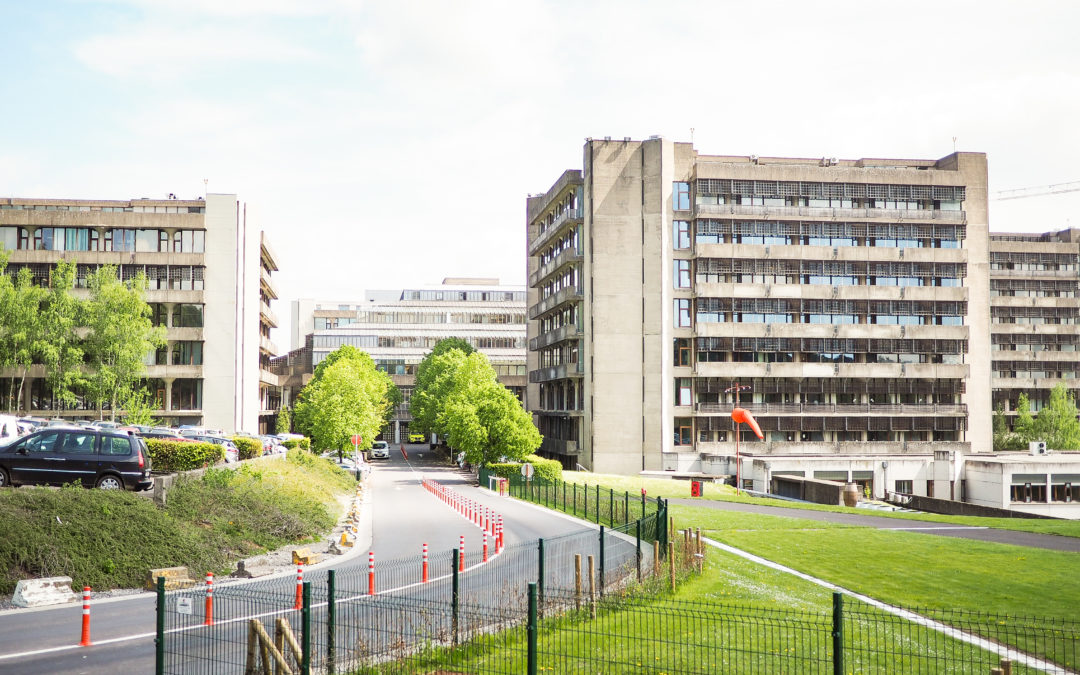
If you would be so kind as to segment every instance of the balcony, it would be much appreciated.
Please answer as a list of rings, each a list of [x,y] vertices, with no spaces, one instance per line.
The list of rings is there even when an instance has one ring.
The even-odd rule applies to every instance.
[[[571,222],[578,222],[582,220],[582,211],[580,207],[576,209],[567,209],[555,219],[552,225],[547,227],[541,232],[537,236],[529,245],[528,255],[534,255],[558,233],[564,224]]]
[[[277,291],[273,284],[270,273],[265,267],[260,267],[260,281],[262,285],[266,290],[269,296],[273,299],[277,299],[278,297]]]
[[[562,289],[553,295],[545,299],[539,301],[534,305],[529,308],[529,319],[534,319],[567,302],[574,301],[580,301],[582,298],[582,289],[580,285],[576,285]]]
[[[279,354],[276,344],[266,337],[260,335],[260,349],[264,352],[276,356]]]
[[[761,403],[747,403],[741,405],[757,417],[802,415],[811,416],[920,416],[967,416],[967,404],[803,404]],[[718,414],[729,415],[732,408],[731,404],[705,403],[697,403],[694,410],[700,414]]]
[[[584,415],[584,411],[580,410],[576,410],[552,408],[541,407],[531,407],[529,412],[541,415],[555,417],[581,417]]]
[[[966,224],[966,211],[961,211],[884,209],[870,208],[828,208],[784,206],[757,206],[728,204],[720,205],[696,204],[696,215],[737,216],[756,216],[762,218],[806,218],[833,221],[865,220],[894,222],[931,220],[946,223]]]
[[[583,334],[582,328],[578,325],[574,324],[569,324],[530,339],[529,346],[529,351],[535,351],[560,342],[579,337]]]
[[[561,252],[552,260],[542,266],[537,270],[530,274],[529,281],[529,286],[533,288],[537,287],[540,281],[544,279],[566,264],[582,261],[582,252],[576,247],[572,247]]]
[[[270,308],[268,303],[260,301],[260,310],[263,320],[272,327],[278,327],[279,325],[277,317]]]
[[[967,454],[971,452],[971,442],[957,441],[938,441],[934,442],[916,441],[905,442],[889,441],[802,442],[765,441],[755,441],[743,442],[740,449],[744,456],[764,457],[769,456],[785,456],[789,457],[816,456],[916,455],[933,457],[935,452],[946,451]],[[700,443],[695,448],[704,456],[735,456],[735,442],[728,442]],[[689,451],[692,446],[681,446],[685,451]]]
[[[544,382],[572,377],[579,377],[583,375],[583,367],[579,361],[578,363],[562,364],[556,366],[544,367],[529,372],[529,383],[535,383]]]
[[[579,455],[578,441],[544,438],[539,451],[543,453],[558,455]]]
[[[276,387],[280,385],[280,380],[279,376],[265,369],[260,369],[259,378],[260,383],[270,385]]]

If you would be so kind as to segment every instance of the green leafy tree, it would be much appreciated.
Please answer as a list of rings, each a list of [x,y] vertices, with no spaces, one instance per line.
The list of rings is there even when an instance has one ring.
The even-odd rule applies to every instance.
[[[439,340],[433,348],[422,360],[418,366],[413,393],[410,399],[411,431],[436,432],[435,425],[445,391],[439,392],[437,382],[445,373],[446,369],[452,367],[450,363],[441,357],[452,352],[459,352],[464,356],[474,353],[475,349],[465,339],[454,337]]]
[[[1052,389],[1048,403],[1038,414],[1033,426],[1035,439],[1046,441],[1048,448],[1058,450],[1073,450],[1080,449],[1080,423],[1075,398],[1068,390],[1064,384],[1059,383]]]
[[[51,271],[49,288],[41,307],[39,319],[41,330],[36,332],[36,338],[32,350],[38,355],[46,370],[46,382],[53,394],[54,402],[58,407],[73,406],[77,400],[75,389],[83,385],[84,377],[82,372],[83,350],[76,329],[81,318],[82,303],[71,294],[74,284],[76,264],[62,259]]]
[[[386,394],[387,405],[383,421],[384,427],[390,426],[393,422],[397,406],[401,405],[404,399],[400,389],[391,380],[388,387]]]
[[[350,346],[344,346],[328,356],[329,365],[321,363],[312,379],[299,395],[294,415],[297,428],[311,438],[318,449],[341,449],[351,447],[350,436],[357,433],[364,437],[362,448],[367,449],[381,429],[389,402],[386,396],[392,384],[388,375],[377,370],[371,356]]]
[[[1034,418],[1031,413],[1029,399],[1026,394],[1019,394],[1017,405],[1017,416],[1014,422],[1014,433],[1017,438],[1020,445],[1024,446],[1035,439],[1034,422]]]
[[[104,265],[89,276],[90,299],[84,303],[84,324],[88,331],[84,343],[90,369],[88,377],[88,390],[99,411],[99,417],[105,403],[109,404],[112,420],[123,402],[139,403],[133,397],[146,368],[145,360],[148,354],[166,344],[164,327],[154,327],[151,318],[151,309],[145,300],[146,278],[141,273],[133,280],[121,283],[116,266]]]
[[[451,447],[464,453],[467,461],[474,464],[488,463],[503,457],[519,459],[531,453],[540,446],[542,438],[516,397],[497,381],[497,377],[486,356],[477,352],[466,354],[457,348],[433,356],[428,362],[425,384],[414,389],[412,401],[419,395],[425,409],[422,414],[434,414],[434,420],[428,429],[444,436]]]
[[[6,409],[21,412],[25,381],[35,360],[35,347],[39,341],[42,328],[40,308],[46,293],[45,289],[33,284],[30,270],[23,266],[15,276],[6,274],[7,257],[6,252],[0,259],[0,367],[13,369],[14,376],[10,378],[8,391],[3,393],[6,400]]]
[[[119,403],[125,414],[124,419],[126,425],[155,426],[160,422],[153,417],[153,412],[163,407],[160,399],[153,396],[149,390],[143,387],[137,387],[126,392]]]
[[[287,406],[283,406],[279,411],[275,423],[275,433],[280,434],[291,433],[291,417],[289,408]]]

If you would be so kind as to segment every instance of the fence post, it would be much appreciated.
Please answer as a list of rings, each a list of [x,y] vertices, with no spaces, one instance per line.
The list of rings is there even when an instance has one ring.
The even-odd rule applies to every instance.
[[[310,675],[311,671],[312,658],[311,649],[311,581],[303,583],[303,605],[301,617],[302,625],[302,641],[301,645],[302,655],[301,671],[302,675]]]
[[[331,675],[335,674],[335,651],[336,609],[335,598],[336,586],[335,569],[329,569],[327,579],[327,591],[328,595],[327,604],[327,672]]]
[[[614,492],[613,488],[609,488],[609,524],[614,527],[616,522],[614,516]]]
[[[582,588],[581,573],[581,554],[575,554],[574,558],[575,574],[575,609],[580,609]]]
[[[583,488],[584,498],[584,520],[588,521],[588,486],[584,484]],[[575,486],[575,503],[576,501],[576,484]]]
[[[601,525],[600,527],[599,542],[599,586],[600,596],[603,597],[605,589],[605,526]]]
[[[540,538],[538,541],[538,577],[537,586],[539,602],[542,608],[544,594],[545,564],[544,539]]]
[[[625,524],[629,523],[629,493],[626,491],[624,491],[624,516],[623,523]]]
[[[538,591],[536,583],[528,583],[528,603],[527,644],[527,671],[528,675],[536,675],[538,662],[537,654],[538,610]]]
[[[452,596],[451,600],[453,641],[456,646],[458,644],[459,624],[459,551],[456,549],[452,549]]]
[[[843,595],[839,592],[833,592],[832,630],[833,652],[833,671],[834,675],[843,675],[844,671],[843,638]]]
[[[599,524],[600,520],[600,486],[598,483],[596,486],[595,502],[596,504],[596,523]]]
[[[562,509],[565,513],[566,509],[566,484],[564,480],[562,483]]]
[[[657,501],[658,533],[661,544],[661,552],[667,551],[668,536],[669,538],[668,527],[667,502],[658,496]]]
[[[164,655],[165,617],[166,606],[165,605],[165,578],[158,576],[156,584],[156,593],[157,597],[156,608],[156,626],[155,649],[155,675],[164,675],[165,670]]]
[[[642,563],[641,536],[641,519],[636,520],[636,571],[637,581],[640,582],[642,578],[641,561]]]

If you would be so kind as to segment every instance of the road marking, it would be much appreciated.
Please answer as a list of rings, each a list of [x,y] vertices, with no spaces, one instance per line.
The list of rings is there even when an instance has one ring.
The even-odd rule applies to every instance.
[[[942,526],[920,527],[911,526],[913,527],[881,527],[876,529],[900,531],[926,531],[949,530],[985,530],[990,528],[983,526]]]

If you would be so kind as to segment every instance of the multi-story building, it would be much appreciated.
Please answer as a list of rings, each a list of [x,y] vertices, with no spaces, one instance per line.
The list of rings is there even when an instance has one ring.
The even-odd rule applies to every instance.
[[[735,475],[736,446],[729,412],[737,400],[753,413],[767,436],[762,443],[743,431],[743,476],[762,489],[773,471],[875,484],[875,492],[911,481],[946,494],[953,476],[937,469],[972,448],[990,449],[990,324],[986,157],[979,153],[956,153],[937,160],[856,159],[851,160],[699,155],[692,145],[655,137],[645,141],[587,140],[582,170],[566,171],[545,193],[528,198],[529,403],[544,439],[543,452],[566,463],[621,474],[655,469]]]
[[[306,345],[275,361],[275,369],[283,375],[284,398],[293,400],[316,366],[332,352],[346,344],[357,347],[371,356],[379,369],[389,374],[402,393],[404,402],[395,412],[392,427],[384,431],[384,437],[394,443],[407,439],[410,417],[408,406],[414,384],[416,366],[439,340],[450,337],[462,338],[488,357],[500,381],[523,400],[526,382],[525,349],[525,292],[523,287],[500,285],[497,279],[446,278],[441,285],[421,288],[367,291],[364,302],[348,301],[335,302],[308,300],[293,301],[293,318]]]
[[[85,288],[89,273],[100,265],[115,264],[122,279],[131,279],[143,271],[150,285],[146,295],[155,325],[167,327],[167,347],[148,357],[147,380],[161,405],[154,415],[169,424],[196,424],[228,430],[257,430],[261,417],[270,418],[274,412],[270,389],[278,379],[269,370],[269,360],[275,351],[268,332],[277,322],[269,304],[276,296],[270,274],[277,269],[276,258],[263,233],[248,224],[246,206],[231,194],[209,194],[205,200],[138,199],[133,201],[0,198],[0,242],[10,253],[10,273],[27,266],[38,283],[47,284],[51,267],[62,258],[77,262],[76,289]],[[90,402],[80,398],[75,410],[61,410],[44,382],[44,369],[35,366],[20,409],[37,415],[80,418],[93,415]]]
[[[1059,383],[1065,384],[1075,396],[1080,397],[1080,307],[1080,229],[1074,228],[1041,234],[994,233],[990,235],[990,298],[993,383],[993,406],[1004,410],[1011,426],[1019,396],[1026,393],[1032,412],[1036,413],[1048,403],[1050,391]]]

